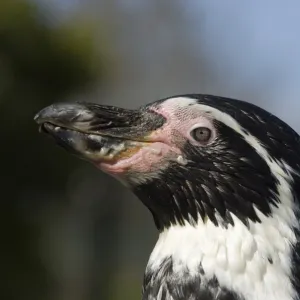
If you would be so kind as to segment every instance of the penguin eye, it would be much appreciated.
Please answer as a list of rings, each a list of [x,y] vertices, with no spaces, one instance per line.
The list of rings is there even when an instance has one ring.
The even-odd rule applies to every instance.
[[[193,129],[190,133],[194,140],[202,144],[207,144],[210,140],[212,136],[212,132],[209,128],[205,127],[200,127]]]

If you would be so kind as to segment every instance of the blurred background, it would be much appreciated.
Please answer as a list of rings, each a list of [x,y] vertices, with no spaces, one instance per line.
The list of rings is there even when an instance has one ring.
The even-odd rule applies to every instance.
[[[99,300],[140,299],[143,274],[148,258],[157,238],[157,233],[149,213],[132,194],[117,182],[88,164],[69,155],[40,134],[32,116],[43,107],[57,101],[88,101],[133,108],[163,97],[186,93],[206,93],[242,99],[260,105],[280,117],[299,132],[300,84],[300,5],[298,1],[259,1],[174,0],[170,1],[158,0],[0,0],[0,86],[1,194],[0,227],[1,245],[0,266],[1,270],[0,299],[11,300]]]

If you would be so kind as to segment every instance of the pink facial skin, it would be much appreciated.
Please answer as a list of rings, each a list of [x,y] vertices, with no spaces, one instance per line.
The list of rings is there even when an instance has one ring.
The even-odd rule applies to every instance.
[[[138,176],[142,177],[157,176],[160,170],[164,169],[171,161],[175,161],[180,164],[186,164],[186,159],[182,150],[184,145],[187,141],[196,146],[205,147],[194,140],[190,134],[191,130],[200,127],[206,127],[212,130],[212,141],[216,135],[216,131],[212,121],[212,117],[207,113],[196,107],[198,103],[190,99],[177,97],[169,99],[159,105],[154,105],[148,109],[164,116],[167,120],[163,126],[144,138],[146,142],[140,144],[141,147],[131,155],[113,162],[101,162],[98,166],[104,171],[116,177],[133,177],[136,181]]]
[[[180,155],[180,151],[178,149],[161,142],[150,142],[148,143],[141,143],[141,148],[136,152],[132,155],[123,159],[118,160],[113,163],[105,162],[101,162],[99,166],[102,170],[110,174],[115,176],[133,172],[139,173],[143,173],[152,172],[159,168],[159,163],[162,163],[167,158],[171,159],[175,159],[176,156]]]

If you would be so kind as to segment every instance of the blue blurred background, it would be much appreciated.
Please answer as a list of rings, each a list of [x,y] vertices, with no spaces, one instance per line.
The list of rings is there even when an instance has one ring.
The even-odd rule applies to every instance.
[[[0,298],[12,300],[96,300],[140,299],[142,279],[147,260],[157,238],[157,233],[149,213],[133,195],[116,181],[87,164],[69,155],[39,134],[33,119],[34,114],[45,106],[57,101],[89,101],[134,108],[160,98],[185,93],[206,93],[242,99],[260,105],[280,117],[299,132],[300,58],[300,1],[208,1],[118,0],[0,0],[0,114],[1,158],[1,197],[0,225],[1,246],[0,265],[3,278],[0,282]]]

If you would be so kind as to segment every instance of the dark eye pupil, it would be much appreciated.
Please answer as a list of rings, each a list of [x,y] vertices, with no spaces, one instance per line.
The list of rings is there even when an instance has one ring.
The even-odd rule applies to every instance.
[[[202,143],[207,143],[210,139],[212,134],[210,129],[205,127],[198,127],[192,131],[192,135],[195,140]]]

